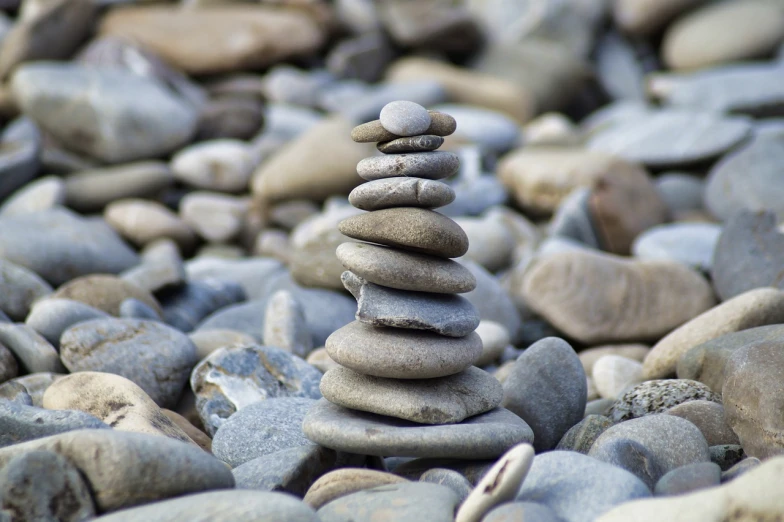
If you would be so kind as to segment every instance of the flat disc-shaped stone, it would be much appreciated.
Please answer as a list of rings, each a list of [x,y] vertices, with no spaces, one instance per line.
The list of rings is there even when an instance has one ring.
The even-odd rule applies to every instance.
[[[445,337],[433,333],[407,329],[373,327],[358,321],[354,321],[336,331],[328,337],[325,347],[330,357],[337,363],[367,375],[400,379],[426,379],[451,375],[467,369],[482,354],[482,340],[475,332],[461,338]]]
[[[499,406],[503,397],[503,389],[499,381],[485,371],[473,366],[460,373],[436,379],[404,380],[381,378],[362,374],[344,367],[338,367],[327,372],[322,379],[320,389],[325,398],[335,404],[349,408],[426,424],[453,424],[475,415],[489,411]]]
[[[366,280],[384,286],[404,290],[439,293],[464,293],[476,289],[476,280],[473,274],[459,263],[451,260],[364,243],[348,243],[340,244],[336,250],[336,255],[344,267]]]
[[[353,141],[361,143],[376,142],[384,142],[393,140],[402,137],[385,129],[379,120],[375,120],[356,126],[351,133],[351,137]],[[452,116],[441,112],[429,110],[431,121],[430,125],[423,134],[427,135],[448,136],[455,132],[457,126],[456,121]]]
[[[418,178],[407,178],[400,177],[376,180],[364,183],[355,188],[349,195],[349,201],[353,206],[362,210],[372,211],[395,207],[410,207],[437,208],[453,202],[455,198],[455,192],[450,186],[438,181]]]
[[[432,135],[422,135],[416,136],[398,138],[390,141],[377,143],[377,149],[381,152],[387,154],[395,154],[417,152],[429,152],[437,149],[445,142],[443,137]]]
[[[533,433],[528,425],[516,415],[502,408],[497,408],[486,413],[472,417],[461,423],[445,425],[423,425],[400,419],[347,409],[322,399],[310,409],[303,422],[303,431],[308,438],[318,444],[332,449],[365,455],[473,459],[489,459],[497,457],[516,444],[533,441]]]
[[[480,321],[479,313],[469,300],[458,295],[438,294],[397,290],[366,282],[351,272],[346,270],[341,276],[344,286],[357,298],[358,308],[355,318],[368,325],[431,331],[449,337],[464,337],[476,329]]]
[[[436,212],[424,209],[403,207],[385,209],[349,217],[339,223],[338,228],[341,233],[352,238],[446,258],[453,258],[463,256],[468,250],[468,237],[459,225],[449,218]]]
[[[394,177],[417,177],[436,180],[446,178],[456,173],[460,164],[459,157],[451,152],[439,151],[369,157],[362,160],[357,164],[357,174],[368,181]]]

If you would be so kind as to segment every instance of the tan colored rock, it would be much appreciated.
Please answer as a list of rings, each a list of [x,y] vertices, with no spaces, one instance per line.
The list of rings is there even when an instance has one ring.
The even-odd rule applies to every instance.
[[[711,286],[700,274],[678,263],[670,262],[631,260],[609,254],[586,251],[574,251],[551,254],[533,261],[524,275],[522,293],[531,308],[568,336],[584,343],[644,341],[657,339],[713,306],[715,300]]]
[[[163,414],[187,435],[194,442],[200,447],[206,451],[211,453],[211,439],[203,432],[197,428],[183,416],[176,412],[168,409],[162,408],[161,410]]]
[[[705,0],[616,0],[613,4],[613,15],[616,25],[628,33],[643,36],[656,32],[677,16],[705,2]]]
[[[707,400],[693,400],[678,405],[665,411],[665,414],[678,416],[690,421],[700,429],[709,446],[731,444],[740,444],[738,437],[732,430],[725,420],[725,411],[723,405]]]
[[[322,200],[334,194],[347,194],[363,181],[356,173],[356,164],[365,157],[376,154],[374,144],[357,144],[351,138],[352,124],[339,116],[331,116],[316,124],[288,143],[262,164],[254,173],[252,183],[252,192],[256,197],[271,201],[278,201],[297,198],[316,200]]]
[[[115,276],[110,275],[96,274],[76,278],[58,288],[51,297],[69,299],[81,302],[115,316],[119,316],[120,305],[127,298],[137,299],[161,314],[160,305],[151,293],[134,284]]]
[[[518,204],[528,213],[539,216],[549,216],[574,189],[584,187],[592,187],[595,181],[608,174],[612,180],[626,178],[647,179],[645,170],[641,167],[612,156],[579,148],[559,147],[525,147],[511,152],[502,158],[497,170],[500,181],[509,189]]]
[[[123,236],[139,246],[143,246],[162,238],[169,238],[173,240],[184,250],[190,250],[196,241],[196,237],[191,227],[172,211],[158,202],[138,199],[122,199],[109,204],[104,211],[104,217],[108,224],[116,230]]]
[[[340,367],[341,366],[330,357],[325,347],[321,347],[314,350],[308,354],[306,361],[310,364],[318,369],[323,373],[325,373],[331,369]]]
[[[489,320],[481,320],[475,331],[482,340],[483,350],[481,355],[473,364],[480,367],[493,363],[499,359],[505,349],[511,342],[509,333],[505,326],[497,322]]]
[[[325,474],[313,483],[303,498],[303,502],[316,509],[338,498],[360,491],[388,484],[408,482],[405,478],[389,473],[369,469],[355,468],[343,468]]]
[[[250,205],[248,198],[237,197],[215,192],[198,191],[187,194],[180,202],[179,211],[180,216],[184,222],[209,243],[227,243],[233,240],[241,231]]]
[[[592,375],[593,367],[597,360],[606,355],[616,355],[630,359],[641,363],[651,348],[642,344],[618,344],[616,345],[609,345],[597,346],[580,351],[578,355],[582,363],[586,375]]]
[[[99,30],[100,34],[128,38],[151,50],[169,64],[190,74],[212,74],[250,69],[259,69],[290,58],[308,55],[319,49],[325,40],[325,30],[313,18],[301,10],[257,5],[210,5],[199,9],[182,9],[178,6],[160,5],[113,9],[104,17]]]
[[[117,430],[168,437],[192,444],[196,444],[177,424],[170,420],[151,398],[137,385],[122,376],[99,372],[78,372],[60,378],[47,388],[43,398],[43,408],[55,410],[78,410],[91,414]]]
[[[598,393],[601,398],[616,398],[631,385],[641,382],[642,367],[642,363],[616,355],[605,355],[595,362],[592,374],[594,384]]]
[[[531,119],[536,111],[532,94],[525,89],[503,79],[455,66],[436,60],[414,57],[408,57],[397,60],[388,68],[385,79],[392,82],[404,82],[424,80],[435,80],[443,85],[451,101],[484,107],[507,114],[522,123]]]
[[[669,27],[662,42],[662,54],[664,62],[669,68],[681,70],[695,69],[764,56],[773,51],[784,38],[784,8],[774,3],[756,0],[748,0],[740,2],[726,2],[712,3],[681,18]]]
[[[669,522],[722,521],[730,522],[773,521],[784,517],[784,497],[781,493],[781,484],[784,479],[784,456],[779,456],[770,459],[739,477],[723,485],[683,495],[637,500],[621,504],[597,518],[595,522],[659,522],[665,520]]]
[[[642,377],[646,380],[663,378],[675,373],[678,360],[691,348],[726,334],[766,325],[784,323],[784,292],[771,288],[759,288],[741,294],[714,307],[684,324],[659,341],[649,352],[644,361]]]

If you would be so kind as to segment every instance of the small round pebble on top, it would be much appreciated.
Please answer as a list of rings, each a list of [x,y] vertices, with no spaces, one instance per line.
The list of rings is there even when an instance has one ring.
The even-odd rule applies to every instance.
[[[386,130],[399,136],[414,136],[422,134],[428,129],[431,123],[431,117],[427,110],[419,104],[408,101],[394,101],[384,106],[380,113],[380,120],[381,124]]]

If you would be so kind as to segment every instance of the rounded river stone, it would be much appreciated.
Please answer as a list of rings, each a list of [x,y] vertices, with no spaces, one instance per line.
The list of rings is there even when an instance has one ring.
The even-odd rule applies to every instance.
[[[342,243],[336,250],[336,255],[345,268],[371,283],[403,290],[439,293],[464,293],[476,289],[476,279],[470,271],[455,261],[436,257],[363,243]]]
[[[383,456],[389,455],[415,457],[488,459],[498,457],[516,444],[533,441],[533,433],[525,422],[514,414],[502,408],[498,408],[487,413],[475,416],[457,424],[424,426],[418,423],[351,410],[331,403],[323,398],[308,412],[303,423],[303,431],[309,439],[323,446],[338,450],[361,454]]]
[[[415,482],[394,483],[357,492],[334,500],[318,510],[318,515],[321,522],[369,522],[379,520],[379,513],[385,520],[426,520],[430,522],[452,522],[455,510],[459,503],[458,496],[450,488],[438,484]]]
[[[410,101],[400,100],[391,102],[384,106],[381,111],[379,117],[381,124],[387,131],[400,136],[414,136],[422,134],[428,129],[431,123],[431,118],[427,110],[419,104]]]
[[[335,499],[353,493],[381,485],[407,482],[407,480],[394,474],[370,469],[352,468],[344,468],[329,472],[318,479],[311,485],[302,501],[315,509],[317,509]]]
[[[355,188],[349,195],[349,201],[353,206],[362,210],[371,211],[395,207],[409,207],[438,208],[452,203],[455,199],[455,192],[450,186],[438,181],[418,178],[411,178],[398,177],[377,180],[364,183]]]
[[[444,140],[442,137],[434,135],[422,135],[418,136],[406,137],[396,139],[386,142],[377,143],[377,149],[381,152],[387,154],[393,154],[417,152],[429,152],[437,149],[443,144]]]
[[[705,385],[696,381],[685,379],[662,379],[643,382],[633,387],[616,400],[608,413],[614,422],[620,422],[645,416],[650,414],[661,413],[677,405],[694,400],[709,400],[715,402],[721,402],[720,396],[713,392]]]
[[[355,127],[351,133],[352,140],[359,143],[378,142],[386,142],[402,137],[391,132],[384,128],[380,120],[374,120]],[[431,121],[429,127],[422,134],[426,135],[445,136],[451,135],[456,129],[457,125],[455,119],[450,115],[436,111],[429,110]]]
[[[460,164],[459,157],[454,153],[442,151],[426,152],[369,157],[362,160],[357,164],[357,172],[359,176],[368,181],[396,177],[416,177],[437,180],[449,177],[457,172]]]
[[[451,258],[460,257],[468,251],[468,237],[460,226],[449,218],[431,210],[405,207],[407,208],[390,208],[352,216],[340,222],[338,228],[341,233],[351,238],[385,245],[430,255]]]
[[[401,379],[427,379],[455,374],[469,368],[482,352],[481,338],[474,332],[462,338],[451,338],[428,332],[395,328],[385,328],[369,326],[359,321],[354,321],[336,331],[327,339],[325,347],[329,355],[335,362],[361,373],[374,376]]]
[[[321,380],[320,389],[325,398],[331,402],[345,407],[425,424],[453,424],[475,415],[489,411],[500,405],[503,393],[500,383],[491,375],[476,367],[471,367],[460,373],[435,379],[407,380],[389,379],[365,375],[343,367],[338,367],[327,372]]]

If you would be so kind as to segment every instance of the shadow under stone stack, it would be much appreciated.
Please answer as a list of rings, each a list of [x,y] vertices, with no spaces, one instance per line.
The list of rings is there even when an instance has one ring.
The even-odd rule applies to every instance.
[[[427,110],[413,102],[397,101],[383,107],[379,120],[360,125],[351,132],[355,142],[376,142],[383,155],[364,159],[357,165],[358,174],[368,182],[354,189],[348,198],[355,207],[369,212],[343,220],[338,227],[342,234],[360,241],[340,244],[336,254],[347,270],[341,277],[344,285],[358,301],[357,320],[334,332],[326,341],[326,351],[341,366],[325,373],[320,386],[324,398],[307,413],[302,429],[311,440],[329,448],[356,453],[385,456],[494,458],[515,444],[533,440],[531,429],[517,416],[499,406],[503,396],[502,386],[494,377],[472,365],[482,353],[482,341],[474,331],[481,318],[471,303],[459,294],[473,290],[477,283],[471,272],[452,259],[466,254],[469,238],[456,222],[432,210],[451,203],[456,196],[451,188],[438,180],[454,175],[460,164],[456,154],[436,150],[457,125],[450,115]]]

